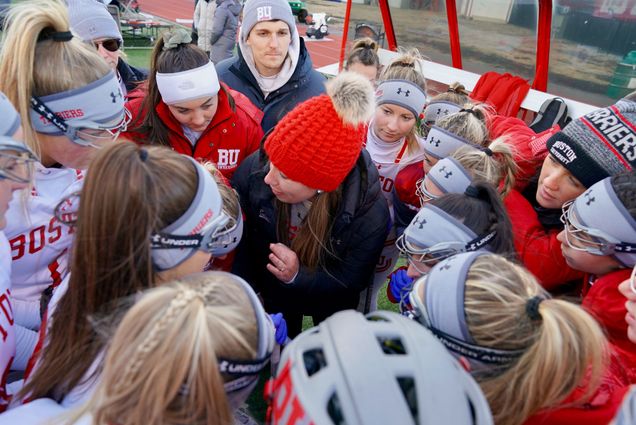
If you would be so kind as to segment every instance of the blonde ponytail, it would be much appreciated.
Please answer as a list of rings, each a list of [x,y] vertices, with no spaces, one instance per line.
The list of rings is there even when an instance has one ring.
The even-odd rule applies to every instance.
[[[496,423],[502,425],[513,425],[520,424],[539,411],[559,406],[578,386],[585,384],[589,396],[599,384],[607,360],[606,340],[600,327],[594,319],[580,307],[565,301],[552,299],[529,272],[503,258],[491,255],[479,257],[472,265],[466,280],[465,303],[466,320],[471,334],[478,345],[494,348],[525,351],[515,362],[504,369],[492,370],[485,374],[476,376],[489,402]],[[536,312],[529,312],[529,300],[533,298],[542,299]],[[583,404],[584,398],[573,402]]]
[[[203,273],[147,291],[143,296],[125,315],[116,331],[106,357],[101,379],[94,394],[88,403],[74,417],[90,412],[96,425],[123,423],[127,425],[139,425],[151,423],[232,424],[232,412],[224,388],[225,377],[219,372],[217,357],[251,361],[256,354],[257,338],[256,316],[245,313],[253,310],[247,294],[228,274],[223,275]]]
[[[502,199],[511,191],[515,183],[515,174],[518,168],[514,160],[513,152],[513,148],[505,142],[504,138],[498,138],[487,146],[490,152],[479,150],[466,146],[459,149],[451,154],[450,157],[458,161],[471,175],[473,179],[483,180],[489,183],[494,187],[498,188]]]
[[[486,105],[481,104],[477,105],[468,103],[463,105],[459,112],[440,118],[436,121],[435,125],[467,140],[471,143],[478,146],[485,147],[489,144],[488,120],[491,113]]]
[[[74,37],[70,41],[60,42],[49,40],[37,41],[42,31],[61,32],[70,31],[67,7],[61,0],[38,1],[31,0],[15,4],[10,7],[5,23],[0,54],[0,88],[20,113],[23,124],[25,143],[40,156],[42,148],[38,141],[37,134],[32,127],[30,113],[30,100],[32,95],[41,96],[62,92],[86,85],[103,77],[110,71],[109,67],[93,48]]]

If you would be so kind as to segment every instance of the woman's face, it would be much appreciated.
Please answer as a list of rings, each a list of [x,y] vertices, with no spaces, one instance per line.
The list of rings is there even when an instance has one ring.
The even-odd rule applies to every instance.
[[[376,66],[372,65],[365,65],[360,62],[355,62],[347,66],[347,71],[358,73],[366,78],[375,86],[378,70]]]
[[[375,134],[382,140],[389,143],[394,142],[406,136],[412,130],[416,123],[416,117],[407,109],[398,105],[388,104],[382,104],[376,108],[375,117],[373,122]]]
[[[429,172],[434,165],[439,161],[438,159],[425,152],[424,151],[424,155],[423,166],[425,174]]]
[[[211,122],[218,108],[218,95],[214,95],[216,96],[200,98],[188,101],[176,103],[168,106],[171,113],[180,124],[196,132],[201,132],[205,131]]]
[[[12,198],[13,192],[25,188],[29,185],[26,183],[19,183],[9,179],[5,178],[0,178],[0,231],[6,226],[7,222],[5,216]],[[0,164],[3,160],[0,156]],[[5,166],[3,163],[1,166]]]
[[[118,42],[119,40],[107,38],[99,38],[92,41],[93,44],[96,48],[98,53],[106,62],[111,68],[114,72],[116,70],[120,54],[119,46]],[[112,51],[116,46],[116,50]]]
[[[270,169],[264,180],[267,185],[269,185],[276,198],[282,202],[289,204],[294,204],[306,201],[316,195],[317,191],[299,182],[293,181],[286,176],[272,163],[270,163]]]
[[[73,142],[67,136],[52,136],[39,133],[38,138],[41,149],[41,162],[46,168],[58,164],[68,168],[81,169],[87,169],[92,160],[99,150],[98,148],[113,142],[113,139],[97,139],[88,141],[94,146],[83,146]]]
[[[544,160],[540,173],[536,195],[536,200],[542,207],[550,209],[559,209],[568,201],[573,200],[584,192],[586,188],[564,167],[550,154]]]

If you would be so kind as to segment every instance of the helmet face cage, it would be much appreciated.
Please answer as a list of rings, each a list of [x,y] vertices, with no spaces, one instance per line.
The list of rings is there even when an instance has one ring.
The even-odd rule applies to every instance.
[[[7,179],[19,183],[29,183],[32,179],[34,171],[34,163],[37,161],[35,157],[28,149],[17,146],[4,145],[0,143],[0,179]]]
[[[128,109],[124,109],[124,116],[120,122],[114,126],[108,127],[89,121],[84,122],[80,122],[81,126],[74,126],[68,125],[69,136],[74,143],[84,146],[90,146],[99,149],[103,147],[102,143],[111,142],[117,139],[122,132],[125,132],[132,119],[132,114]]]
[[[416,186],[416,194],[419,198],[421,207],[424,207],[425,204],[433,200],[438,198],[438,197],[429,192],[426,188],[424,182],[425,184],[426,177],[425,177],[417,181]]]
[[[594,255],[603,256],[609,255],[615,252],[615,243],[611,242],[612,237],[597,229],[593,229],[585,226],[579,222],[573,212],[572,206],[574,201],[568,201],[563,205],[560,219],[564,226],[565,239],[568,246],[573,249],[580,252],[586,252]]]
[[[412,244],[407,239],[403,233],[396,241],[396,245],[402,254],[406,256],[410,264],[423,275],[427,272],[423,272],[416,266],[423,265],[431,267],[440,261],[464,251],[465,247],[464,242],[446,242],[438,243],[428,248],[420,248]]]

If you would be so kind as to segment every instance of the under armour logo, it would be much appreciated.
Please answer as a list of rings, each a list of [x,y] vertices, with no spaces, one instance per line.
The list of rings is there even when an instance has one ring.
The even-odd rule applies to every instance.
[[[399,95],[403,93],[405,97],[409,97],[410,94],[410,90],[403,91],[401,88],[398,88],[397,93]]]
[[[112,99],[112,103],[116,103],[117,99],[122,97],[121,91],[116,92],[118,93],[112,92],[111,91],[110,95]]]
[[[444,171],[446,170],[446,166],[444,166],[439,169],[440,173],[444,173],[444,178],[448,179],[454,173],[451,171]]]
[[[440,143],[441,143],[441,139],[434,140],[436,139],[433,137],[431,137],[429,141],[429,144],[432,144],[436,146],[434,147],[439,147]]]
[[[585,191],[584,197],[587,199],[586,204],[588,206],[593,202],[595,202],[595,197],[593,196],[591,196],[591,191],[587,191],[586,193]]]
[[[440,267],[441,272],[442,271],[447,270],[451,268],[450,263],[449,265],[447,261],[443,266]]]
[[[428,223],[427,222],[424,218],[416,217],[415,218],[413,222],[414,225],[418,225],[419,230],[420,229],[423,229],[424,224]]]

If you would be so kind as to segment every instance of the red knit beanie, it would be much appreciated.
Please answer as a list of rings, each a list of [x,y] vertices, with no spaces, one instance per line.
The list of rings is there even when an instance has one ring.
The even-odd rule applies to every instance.
[[[300,104],[280,120],[265,143],[265,150],[271,162],[286,176],[311,188],[326,191],[333,191],[342,183],[353,167],[361,151],[366,134],[365,124],[374,113],[374,93],[371,83],[364,77],[351,72],[344,72],[327,83],[327,94],[312,98]]]

